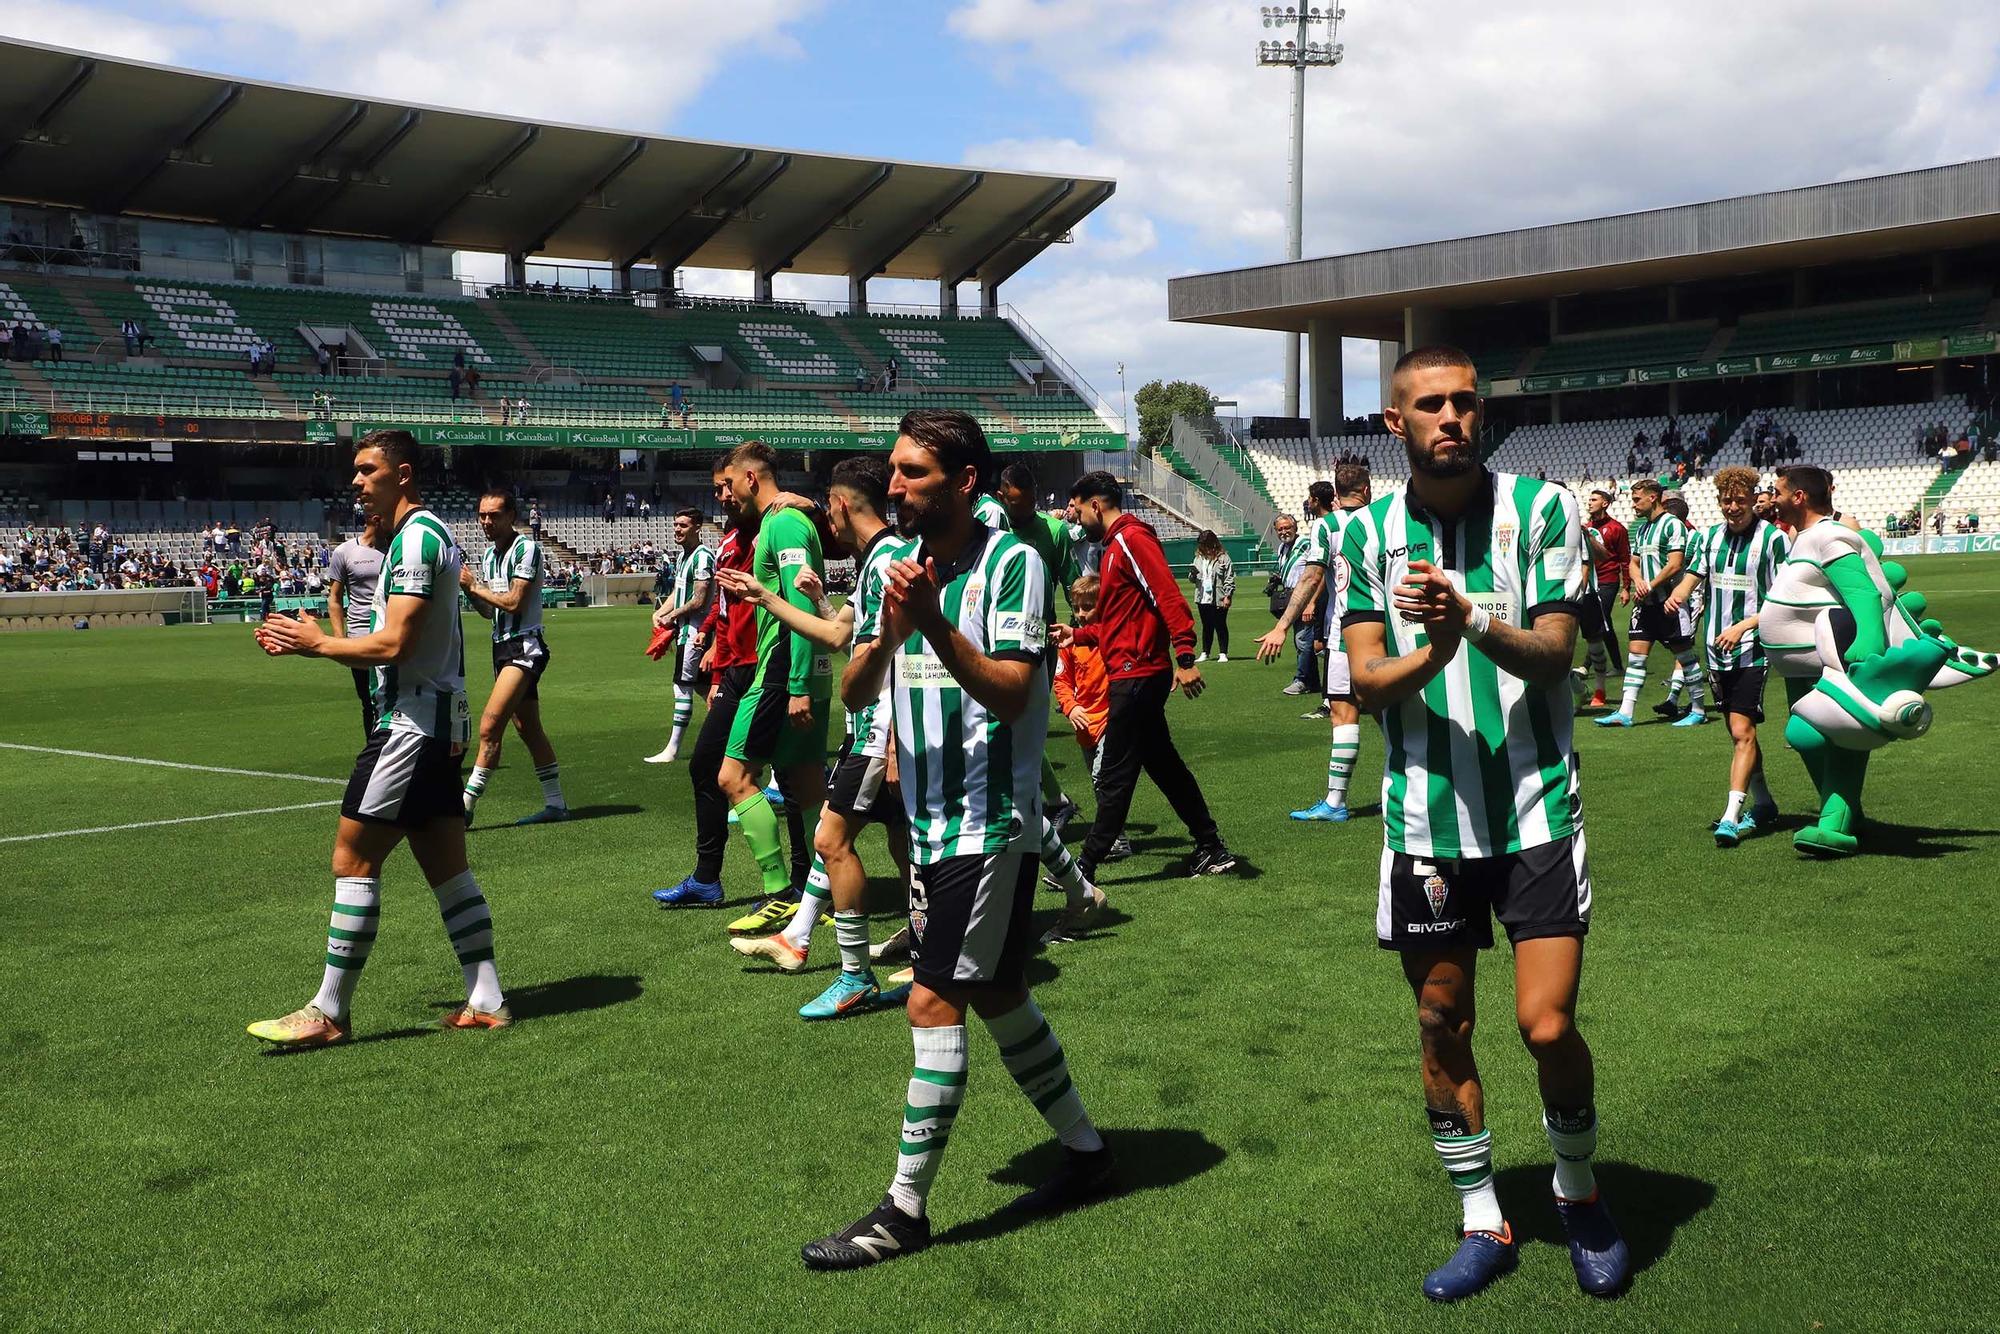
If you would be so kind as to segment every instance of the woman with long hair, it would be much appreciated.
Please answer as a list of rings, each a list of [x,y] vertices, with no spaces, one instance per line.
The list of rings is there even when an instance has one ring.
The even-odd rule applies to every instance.
[[[1220,646],[1215,661],[1228,662],[1229,633],[1227,617],[1234,590],[1233,566],[1215,531],[1203,529],[1197,537],[1192,572],[1196,593],[1195,601],[1202,628],[1202,647],[1196,662],[1208,661],[1211,645]]]

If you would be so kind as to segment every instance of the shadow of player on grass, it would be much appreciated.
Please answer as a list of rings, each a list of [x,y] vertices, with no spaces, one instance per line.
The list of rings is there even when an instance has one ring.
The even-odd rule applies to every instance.
[[[1628,1245],[1634,1275],[1642,1273],[1669,1251],[1674,1232],[1712,1204],[1718,1191],[1714,1184],[1697,1178],[1655,1170],[1620,1161],[1598,1159],[1592,1167]],[[1508,1202],[1507,1218],[1519,1240],[1546,1243],[1566,1250],[1567,1238],[1552,1202],[1549,1167],[1545,1163],[1510,1167],[1494,1173],[1499,1197]]]
[[[1079,1209],[1144,1191],[1175,1187],[1219,1165],[1228,1153],[1197,1130],[1176,1128],[1126,1129],[1103,1127],[1102,1135],[1117,1155],[1116,1179],[1111,1188]],[[1018,1199],[981,1218],[958,1223],[934,1236],[933,1245],[953,1245],[997,1238],[1052,1215],[1023,1207]],[[1030,1191],[1055,1173],[1060,1155],[1059,1145],[1051,1140],[1023,1152],[989,1175],[989,1181]]]

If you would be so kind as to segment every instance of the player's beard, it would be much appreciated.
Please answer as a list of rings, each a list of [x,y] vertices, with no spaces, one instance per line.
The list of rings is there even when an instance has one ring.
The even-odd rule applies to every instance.
[[[1475,470],[1479,465],[1476,436],[1466,439],[1463,449],[1443,458],[1439,457],[1435,451],[1435,440],[1431,448],[1423,448],[1412,443],[1406,444],[1406,453],[1413,472],[1437,478],[1451,478],[1465,475]]]
[[[920,507],[913,506],[907,498],[896,503],[893,509],[893,522],[899,536],[906,539],[916,539],[925,535],[926,529],[923,512]]]

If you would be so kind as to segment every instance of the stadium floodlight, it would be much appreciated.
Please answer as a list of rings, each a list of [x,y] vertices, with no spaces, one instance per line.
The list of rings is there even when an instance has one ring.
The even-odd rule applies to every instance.
[[[1291,40],[1258,42],[1257,59],[1259,66],[1289,68],[1293,74],[1290,170],[1290,205],[1288,235],[1288,258],[1297,262],[1302,256],[1304,111],[1304,76],[1307,68],[1330,68],[1341,63],[1345,47],[1337,41],[1338,25],[1345,17],[1345,8],[1337,5],[1329,7],[1261,6],[1259,12],[1263,27],[1292,29]],[[1300,334],[1288,332],[1286,339],[1285,384],[1285,414],[1297,418],[1300,406]],[[1326,41],[1314,40],[1316,28],[1324,25]]]

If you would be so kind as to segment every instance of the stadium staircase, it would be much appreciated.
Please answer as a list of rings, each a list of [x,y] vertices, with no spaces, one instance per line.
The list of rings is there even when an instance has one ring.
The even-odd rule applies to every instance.
[[[550,364],[545,356],[527,337],[509,314],[503,302],[490,303],[488,314],[494,326],[507,340],[521,357],[531,365],[537,363]]]

